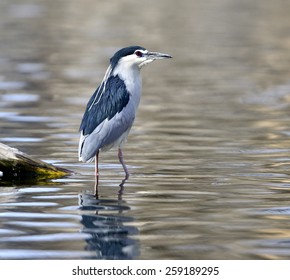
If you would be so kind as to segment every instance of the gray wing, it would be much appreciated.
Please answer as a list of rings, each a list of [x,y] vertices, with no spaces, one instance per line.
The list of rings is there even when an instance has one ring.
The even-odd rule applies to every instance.
[[[79,145],[79,159],[82,161],[90,161],[99,149],[108,149],[115,145],[119,145],[126,137],[134,121],[135,115],[135,109],[130,103],[130,96],[123,81],[117,76],[110,76],[108,80],[99,87],[89,101],[80,126],[81,135]]]

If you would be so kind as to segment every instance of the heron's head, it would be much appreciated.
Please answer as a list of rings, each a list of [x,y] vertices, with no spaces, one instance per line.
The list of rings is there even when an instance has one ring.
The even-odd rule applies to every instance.
[[[172,58],[170,55],[157,52],[151,52],[140,46],[131,46],[118,50],[110,60],[111,66],[113,70],[116,66],[135,67],[141,68],[145,65],[155,60],[159,59]]]

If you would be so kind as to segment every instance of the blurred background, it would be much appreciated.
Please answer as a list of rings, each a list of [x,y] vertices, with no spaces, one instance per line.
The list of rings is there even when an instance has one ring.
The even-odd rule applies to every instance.
[[[48,182],[8,184],[0,181],[0,259],[202,259],[288,259],[290,255],[290,157],[290,30],[290,1],[234,0],[133,1],[127,0],[98,1],[38,0],[0,0],[0,141],[42,160],[73,170],[76,174],[69,177]],[[78,128],[87,102],[104,75],[110,58],[118,49],[131,45],[141,45],[152,51],[158,51],[171,54],[174,59],[151,64],[143,69],[143,95],[137,119],[123,151],[131,176],[121,193],[119,187],[124,175],[115,151],[101,154],[99,199],[93,197],[94,165],[79,163],[77,158]]]

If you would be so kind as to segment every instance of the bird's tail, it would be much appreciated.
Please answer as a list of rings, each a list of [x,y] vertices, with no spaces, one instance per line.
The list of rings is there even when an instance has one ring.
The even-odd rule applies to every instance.
[[[83,134],[83,132],[81,132],[79,143],[78,150],[78,155],[79,161],[84,162],[85,162],[85,161],[82,156],[82,151],[85,139],[86,138]]]
[[[88,149],[88,142],[86,145],[86,140],[88,136],[89,135],[83,135],[83,132],[81,132],[79,143],[78,151],[78,155],[79,161],[84,162],[91,162],[93,161],[97,150],[92,150]]]

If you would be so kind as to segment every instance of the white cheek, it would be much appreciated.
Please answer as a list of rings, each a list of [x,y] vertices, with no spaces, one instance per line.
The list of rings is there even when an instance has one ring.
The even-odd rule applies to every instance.
[[[139,64],[139,69],[140,69],[144,66],[154,61],[154,59],[148,59]]]

